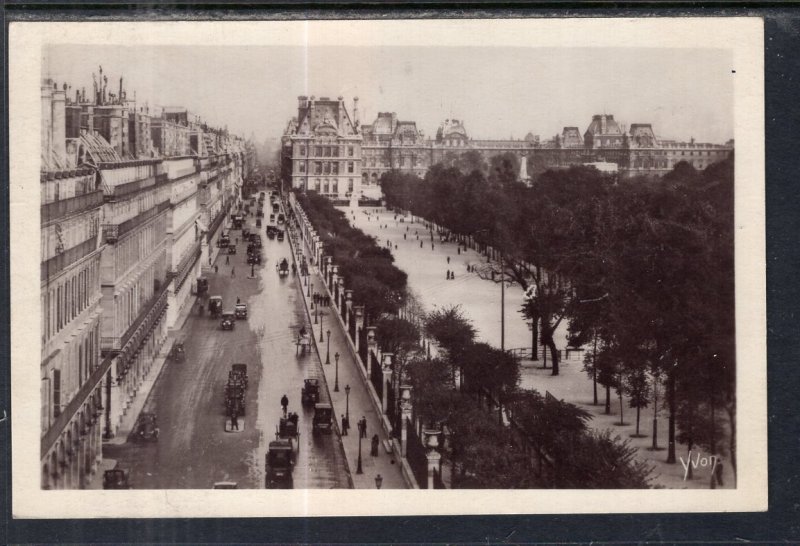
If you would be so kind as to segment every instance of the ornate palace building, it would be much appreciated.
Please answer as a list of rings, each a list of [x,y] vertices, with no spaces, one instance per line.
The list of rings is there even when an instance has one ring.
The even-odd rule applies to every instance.
[[[524,139],[486,140],[470,138],[462,120],[449,119],[440,125],[434,138],[426,138],[414,121],[400,121],[394,112],[380,112],[371,125],[360,125],[358,119],[358,99],[354,99],[353,120],[347,115],[342,98],[337,101],[299,97],[298,117],[291,120],[283,137],[283,162],[284,176],[294,188],[313,189],[334,199],[346,199],[353,195],[375,199],[381,196],[379,181],[382,174],[394,169],[423,177],[430,166],[440,162],[448,163],[467,151],[477,152],[486,159],[499,154],[512,153],[525,161],[526,171],[534,181],[544,170],[586,164],[618,173],[621,177],[660,176],[668,172],[680,161],[685,161],[700,169],[727,157],[734,149],[733,141],[717,144],[658,139],[650,123],[633,123],[628,129],[616,121],[613,115],[594,115],[583,136],[578,127],[565,127],[560,134],[545,140],[530,132]],[[352,150],[353,168],[343,176],[340,169],[344,157],[324,154],[340,153],[342,149]],[[342,123],[335,123],[341,117]]]
[[[73,99],[66,83],[60,88],[49,79],[42,83],[41,252],[42,355],[41,362],[41,446],[42,488],[86,488],[102,458],[102,442],[128,432],[133,404],[146,398],[145,380],[154,378],[160,368],[155,365],[170,328],[179,326],[180,314],[190,308],[202,265],[210,262],[229,209],[236,198],[245,172],[245,144],[223,130],[210,128],[182,108],[166,108],[156,113],[128,98],[120,78],[118,92],[111,93],[101,68],[92,95],[76,90]]]

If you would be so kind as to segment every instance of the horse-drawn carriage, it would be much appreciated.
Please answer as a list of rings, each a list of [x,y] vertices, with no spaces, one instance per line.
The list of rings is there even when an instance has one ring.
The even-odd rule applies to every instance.
[[[299,435],[298,425],[299,417],[297,413],[289,412],[287,416],[281,417],[276,432],[276,439],[287,439],[297,443]]]
[[[309,378],[304,380],[304,385],[301,390],[301,401],[304,406],[319,403],[320,393],[319,379],[313,378]]]

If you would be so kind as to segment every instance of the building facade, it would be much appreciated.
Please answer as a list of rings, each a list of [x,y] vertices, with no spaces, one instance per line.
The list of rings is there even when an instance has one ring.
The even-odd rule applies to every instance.
[[[361,193],[362,166],[361,147],[362,138],[358,121],[358,99],[354,98],[353,117],[347,110],[342,96],[333,101],[327,97],[299,96],[297,117],[291,119],[282,137],[282,157],[285,179],[294,189],[311,190],[335,199],[345,199]]]
[[[680,161],[686,161],[698,169],[702,169],[729,156],[735,146],[732,140],[723,144],[697,143],[694,139],[684,142],[657,138],[650,123],[633,123],[628,130],[611,115],[594,115],[583,136],[577,126],[564,127],[560,135],[544,140],[530,132],[524,139],[492,140],[474,139],[470,137],[462,120],[448,119],[441,124],[434,138],[426,138],[414,121],[400,121],[394,112],[380,112],[372,124],[359,126],[357,115],[357,98],[354,103],[353,156],[360,159],[360,183],[346,186],[328,184],[330,171],[325,157],[303,155],[312,145],[309,141],[320,142],[324,153],[325,132],[334,133],[314,113],[315,98],[299,97],[298,117],[291,120],[284,135],[282,168],[286,170],[293,188],[313,189],[332,198],[345,199],[353,195],[374,199],[381,197],[379,181],[383,174],[393,169],[423,177],[429,167],[439,162],[450,163],[466,152],[477,152],[486,160],[496,155],[511,153],[526,162],[526,171],[533,182],[545,170],[586,164],[603,166],[603,170],[616,172],[620,177],[660,176],[668,172]]]
[[[102,460],[102,441],[128,431],[119,427],[131,424],[133,402],[147,397],[142,385],[160,369],[156,364],[170,328],[178,328],[194,301],[196,283],[216,249],[214,242],[224,227],[228,210],[239,195],[245,152],[244,142],[222,130],[210,128],[184,109],[167,107],[157,113],[128,99],[120,78],[118,93],[110,93],[102,69],[91,96],[76,91],[74,100],[48,79],[42,84],[42,172],[41,176],[42,304],[42,414],[41,459],[43,488],[85,488]]]

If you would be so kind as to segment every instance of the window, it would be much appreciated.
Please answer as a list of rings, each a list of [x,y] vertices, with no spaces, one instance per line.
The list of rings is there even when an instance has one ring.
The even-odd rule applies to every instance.
[[[61,412],[61,373],[59,369],[54,369],[53,374],[53,409],[54,417],[58,417]]]
[[[327,157],[331,157],[331,148],[326,146],[324,149],[324,156]]]
[[[306,147],[303,145],[301,145],[299,149],[300,150],[300,154],[301,156],[305,156],[306,154]]]
[[[338,194],[338,180],[334,180],[332,184],[332,193]]]
[[[323,155],[321,146],[316,146],[315,149],[315,154],[317,157],[321,157]]]
[[[322,174],[322,162],[321,162],[318,161],[314,163],[314,174],[318,175]]]
[[[347,166],[347,172],[352,174],[353,172],[354,174],[354,162],[350,161]]]
[[[351,192],[354,190],[354,180],[355,179],[351,178],[349,179],[348,180],[348,191]]]
[[[331,170],[330,162],[327,162],[327,161],[323,163],[323,174],[330,174]]]
[[[354,153],[354,148],[353,146],[349,146],[348,145],[347,150],[348,157],[353,157]]]
[[[336,175],[339,174],[339,163],[337,162],[333,162],[332,165],[332,174]]]
[[[305,164],[304,162],[300,162],[298,166],[298,172],[301,173],[305,173]]]

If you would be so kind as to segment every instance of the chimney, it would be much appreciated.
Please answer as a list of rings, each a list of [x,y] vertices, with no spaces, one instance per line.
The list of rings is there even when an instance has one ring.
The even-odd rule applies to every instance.
[[[51,149],[53,140],[53,132],[52,115],[53,109],[52,98],[53,90],[48,79],[43,79],[41,87],[41,134],[42,158],[48,157],[48,153]],[[43,164],[41,170],[45,170],[47,166]]]
[[[358,97],[354,97],[353,102],[354,100],[353,117],[353,123],[356,125],[360,124],[359,123],[358,101]]]
[[[54,89],[52,96],[52,151],[58,163],[62,167],[66,165],[66,90],[62,90]]]

